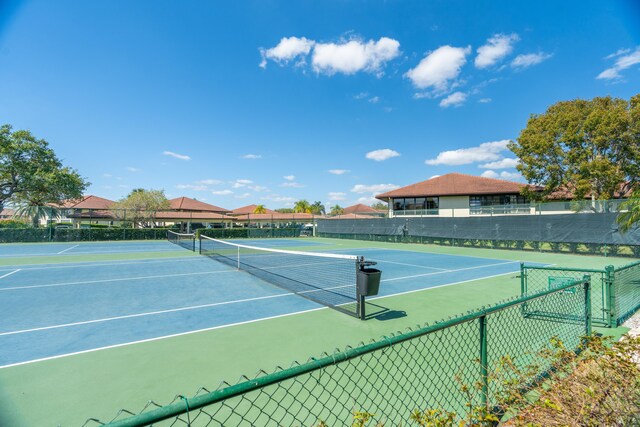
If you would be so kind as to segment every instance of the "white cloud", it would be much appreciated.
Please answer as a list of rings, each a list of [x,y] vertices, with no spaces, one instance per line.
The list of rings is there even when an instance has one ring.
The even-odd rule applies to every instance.
[[[519,163],[518,159],[512,158],[505,158],[500,160],[484,164],[479,165],[480,168],[489,169],[500,169],[515,168]]]
[[[227,190],[212,191],[211,193],[215,195],[228,195],[233,194],[233,191],[227,189]]]
[[[372,151],[367,153],[365,157],[372,160],[379,161],[383,161],[395,157],[400,156],[400,153],[390,149],[386,148],[387,149],[381,149]]]
[[[253,181],[245,179],[237,179],[232,185],[233,188],[240,188],[245,187],[248,185],[253,184]]]
[[[466,57],[471,51],[471,47],[461,48],[446,45],[440,47],[423,58],[417,66],[404,75],[410,79],[415,87],[421,89],[433,88],[436,93],[444,93],[448,91],[452,81],[458,76],[463,66],[466,62]]]
[[[436,178],[442,176],[440,175],[434,175],[430,177],[427,179],[431,179]]]
[[[480,103],[489,103],[493,100],[490,98],[482,98],[477,101]]]
[[[170,151],[164,151],[163,154],[164,155],[172,157],[180,160],[184,160],[187,161],[191,159],[191,157],[187,155],[178,154]]]
[[[362,92],[354,96],[354,99],[358,100],[363,99],[369,96],[370,95],[366,92]]]
[[[248,188],[256,192],[261,192],[267,190],[268,190],[268,188],[264,186],[256,185],[252,185],[254,186],[248,186]]]
[[[256,154],[248,154],[241,156],[241,158],[248,159],[258,159],[262,157],[262,155]]]
[[[308,55],[315,42],[304,37],[283,37],[275,47],[268,49],[260,49],[262,60],[259,67],[266,68],[268,58],[269,59],[281,65],[287,64],[290,61],[297,57],[303,57]]]
[[[290,175],[282,177],[286,180],[291,181],[295,180],[295,176],[293,175]]]
[[[330,75],[341,73],[349,75],[360,71],[371,72],[381,75],[381,68],[389,61],[397,57],[400,53],[399,47],[400,43],[396,40],[385,37],[381,37],[377,42],[372,40],[365,42],[355,39],[340,43],[316,43],[312,56],[312,65],[314,70],[319,73]]]
[[[481,176],[486,178],[501,179],[513,181],[518,181],[522,179],[522,176],[518,173],[512,173],[504,171],[499,174],[492,170],[487,170],[481,174]]]
[[[487,43],[476,50],[478,54],[475,59],[475,66],[480,69],[489,67],[497,63],[506,56],[512,52],[513,48],[513,44],[520,39],[516,33],[508,35],[502,34],[496,34],[487,40]]]
[[[357,201],[360,204],[371,205],[375,203],[380,202],[380,200],[375,198],[372,194],[371,196],[367,196],[358,198]]]
[[[216,185],[221,183],[221,181],[220,180],[212,179],[206,179],[204,180],[196,181],[196,184],[211,185]]]
[[[481,176],[487,178],[491,178],[495,179],[499,178],[499,176],[496,172],[491,170],[487,170],[481,174]]]
[[[209,189],[206,185],[188,184],[179,184],[174,186],[179,189],[186,189],[194,191],[205,191]]]
[[[536,65],[552,57],[552,54],[548,54],[543,52],[538,53],[526,54],[517,55],[511,63],[512,68],[520,69],[524,69],[534,65]]]
[[[328,194],[330,202],[331,201],[338,201],[345,200],[346,198],[346,193],[342,192],[329,192]]]
[[[284,202],[288,204],[296,200],[292,197],[283,196],[276,194],[270,194],[266,196],[261,198],[261,200],[265,200],[283,203]]]
[[[140,169],[139,168],[131,167],[127,167],[126,169],[130,172],[135,173],[140,171]]]
[[[328,171],[328,172],[335,175],[341,175],[345,174],[349,172],[349,170],[343,169],[332,169]]]
[[[599,79],[612,80],[621,78],[620,72],[632,66],[640,63],[640,47],[637,47],[635,51],[631,52],[631,49],[621,50],[607,57],[607,59],[617,58],[613,66],[600,73],[596,78]]]
[[[301,184],[296,182],[285,182],[280,185],[281,187],[294,188],[301,188],[305,186]]]
[[[514,173],[504,171],[500,173],[500,178],[507,180],[518,181],[523,179],[521,178],[523,178],[521,174],[516,172]]]
[[[377,96],[375,96],[371,98],[367,101],[370,103],[374,103],[375,104],[379,102],[380,98]]]
[[[234,198],[239,199],[244,199],[249,197],[252,195],[249,193],[245,193],[238,195],[234,196]]]
[[[477,147],[466,148],[462,149],[446,151],[439,153],[436,159],[425,160],[426,165],[462,165],[477,162],[489,162],[498,160],[502,157],[499,153],[507,149],[508,140],[500,140],[502,141],[489,142],[481,144]]]
[[[467,98],[467,94],[462,92],[455,92],[440,101],[439,105],[443,108],[446,108],[450,106],[458,107],[464,104]]]
[[[393,190],[399,188],[399,186],[392,184],[378,184],[370,185],[356,184],[351,190],[351,192],[362,194],[365,193],[381,193]]]

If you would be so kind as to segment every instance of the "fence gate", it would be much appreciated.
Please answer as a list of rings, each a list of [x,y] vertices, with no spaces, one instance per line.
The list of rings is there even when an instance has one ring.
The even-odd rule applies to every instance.
[[[567,283],[582,279],[586,276],[589,276],[591,281],[591,302],[592,324],[598,326],[609,326],[613,327],[617,326],[617,320],[612,309],[612,292],[613,282],[612,271],[608,270],[584,269],[576,269],[560,267],[551,267],[529,266],[521,263],[521,294],[532,294],[544,290],[561,287]]]

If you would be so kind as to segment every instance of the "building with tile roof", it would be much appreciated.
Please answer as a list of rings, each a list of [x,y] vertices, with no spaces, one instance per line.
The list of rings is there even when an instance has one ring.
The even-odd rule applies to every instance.
[[[369,206],[362,204],[358,204],[343,208],[343,214],[354,214],[375,215],[380,215],[381,212]],[[382,212],[383,215],[386,212]]]
[[[191,198],[185,197],[180,197],[169,200],[171,210],[181,211],[202,212],[214,212],[224,214],[232,212],[227,209],[199,201]]]
[[[390,217],[399,216],[421,216],[425,215],[448,216],[458,215],[465,216],[493,212],[495,207],[502,207],[501,212],[506,214],[521,213],[531,213],[528,199],[520,194],[522,188],[528,185],[509,181],[457,173],[450,173],[377,195],[376,198],[388,203]]]
[[[232,215],[236,215],[253,214],[258,205],[254,204],[246,206],[234,209],[231,213]],[[274,214],[278,212],[268,209],[265,206],[265,213],[270,214]]]

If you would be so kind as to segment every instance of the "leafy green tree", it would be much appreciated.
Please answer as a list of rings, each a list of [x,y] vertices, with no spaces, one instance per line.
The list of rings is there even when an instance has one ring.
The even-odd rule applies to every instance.
[[[300,200],[295,203],[293,210],[294,213],[312,213],[311,206],[307,200]]]
[[[40,225],[40,219],[51,220],[60,218],[61,216],[60,210],[52,207],[44,206],[40,204],[34,204],[27,203],[23,204],[19,204],[15,210],[14,217],[23,218],[29,218],[33,227],[36,228]]]
[[[320,201],[316,201],[310,206],[311,212],[312,214],[317,215],[324,215],[326,211],[325,207]]]
[[[155,226],[155,218],[156,212],[169,209],[171,205],[164,194],[164,190],[147,190],[138,188],[134,190],[126,197],[117,202],[113,205],[113,209],[116,209],[115,213],[118,218],[122,220],[131,221],[135,227],[140,227]]]
[[[62,204],[63,200],[80,198],[89,183],[74,170],[63,165],[44,139],[37,139],[28,131],[24,130],[12,131],[11,125],[2,125],[0,129],[0,211],[9,200],[16,205],[44,206],[46,204]]]
[[[342,215],[344,212],[344,207],[343,209],[340,205],[336,204],[335,206],[331,207],[330,214],[333,215]]]
[[[581,199],[590,194],[593,200],[614,198],[615,193],[625,192],[632,188],[640,176],[640,95],[635,95],[628,101],[619,98],[601,97],[590,100],[576,100],[559,102],[549,107],[545,113],[531,116],[516,141],[509,142],[508,148],[520,158],[517,168],[529,183],[545,187],[541,193],[525,188],[524,193],[532,199],[540,199],[559,189],[572,190],[576,199]]]
[[[294,209],[290,208],[278,208],[280,209],[275,209],[275,212],[282,213],[294,213]]]
[[[624,233],[632,229],[634,225],[640,222],[640,190],[635,190],[630,198],[620,204],[619,209],[620,213],[618,214],[617,221],[621,232]]]
[[[372,208],[378,210],[382,211],[386,211],[388,210],[388,206],[386,203],[382,202],[376,202],[371,205]]]
[[[266,213],[266,209],[264,205],[260,204],[255,207],[253,211],[254,214],[264,214]]]

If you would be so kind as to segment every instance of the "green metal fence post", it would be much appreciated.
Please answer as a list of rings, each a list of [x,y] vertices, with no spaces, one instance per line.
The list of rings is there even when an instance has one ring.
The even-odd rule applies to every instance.
[[[592,316],[591,293],[591,277],[587,275],[584,276],[585,284],[585,325],[586,329],[585,331],[587,336],[591,335],[592,331]]]
[[[526,278],[525,280],[526,271],[524,266],[524,262],[520,262],[520,279],[521,295],[525,294],[526,292]]]
[[[615,270],[614,266],[610,265],[605,267],[605,300],[607,305],[608,305],[607,309],[609,318],[608,321],[609,327],[613,328],[617,327],[616,298],[615,279]]]
[[[487,340],[487,329],[486,314],[479,318],[480,336],[480,358],[481,380],[482,388],[481,393],[482,405],[487,409],[489,408],[488,395],[488,363]]]

